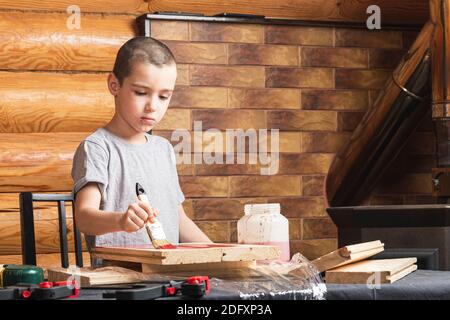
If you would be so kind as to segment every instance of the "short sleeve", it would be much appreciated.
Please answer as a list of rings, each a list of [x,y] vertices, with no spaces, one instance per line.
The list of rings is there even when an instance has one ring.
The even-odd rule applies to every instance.
[[[173,183],[175,187],[176,191],[176,195],[178,204],[180,204],[184,202],[185,198],[184,194],[181,189],[181,187],[179,183],[179,179],[176,166],[177,164],[176,157],[173,146],[169,143],[170,162],[172,171]]]
[[[74,195],[85,186],[88,182],[95,182],[99,184],[99,188],[103,197],[108,181],[108,155],[104,148],[97,143],[85,140],[78,147],[74,155],[72,169],[71,173],[74,184],[73,189],[73,193]]]

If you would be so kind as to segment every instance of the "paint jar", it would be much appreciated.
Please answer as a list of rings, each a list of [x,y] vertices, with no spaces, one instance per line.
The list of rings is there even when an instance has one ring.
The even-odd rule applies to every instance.
[[[270,204],[248,204],[244,206],[244,211],[245,215],[237,222],[238,239],[238,243],[245,244],[276,245],[281,249],[280,261],[290,261],[289,238],[289,224],[288,219],[281,214],[280,205],[279,203],[272,203]]]

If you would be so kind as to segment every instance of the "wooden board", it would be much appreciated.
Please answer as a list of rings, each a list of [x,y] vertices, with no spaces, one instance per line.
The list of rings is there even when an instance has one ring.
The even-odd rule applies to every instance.
[[[418,258],[402,258],[400,259],[386,259],[361,261],[353,264],[342,266],[338,268],[327,271],[325,277],[327,283],[354,284],[365,284],[373,282],[378,283],[391,283],[403,277],[417,269],[416,263]]]
[[[275,246],[259,245],[227,244],[220,243],[210,244],[189,243],[180,245],[173,249],[155,249],[150,246],[143,246],[130,248],[112,247],[96,247],[91,250],[93,256],[108,260],[135,262],[152,265],[167,265],[196,264],[220,262],[246,261],[263,260],[270,260],[279,258],[280,254],[279,248]]]
[[[89,268],[68,269],[62,268],[54,268],[48,269],[48,281],[66,281],[70,278],[78,281],[81,287],[88,287],[98,285],[112,284],[133,283],[145,281],[151,279],[151,277],[142,273],[119,267],[107,267],[95,269]]]
[[[321,272],[358,261],[368,258],[384,250],[384,244],[379,240],[352,245],[351,245],[340,248],[330,253],[316,259],[312,261],[312,262],[320,273]]]

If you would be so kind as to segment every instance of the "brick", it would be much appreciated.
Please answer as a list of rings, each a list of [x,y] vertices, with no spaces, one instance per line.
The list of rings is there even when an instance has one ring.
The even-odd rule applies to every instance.
[[[176,85],[189,85],[189,65],[177,64],[177,76]]]
[[[301,132],[279,132],[278,152],[283,153],[301,153]],[[272,138],[271,132],[267,132],[267,136],[266,140],[263,135],[259,136],[258,141],[267,147],[267,152],[275,152],[276,150],[272,150]],[[277,144],[274,140],[274,148]],[[258,150],[262,150],[259,147]],[[245,150],[249,150],[248,148]]]
[[[264,30],[262,25],[242,24],[214,23],[190,22],[190,40],[193,41],[226,42],[251,43],[264,43]]]
[[[368,54],[366,49],[354,48],[318,47],[301,47],[301,65],[304,67],[332,67],[355,68],[368,68]]]
[[[228,105],[232,108],[246,108],[269,109],[300,109],[300,91],[296,89],[249,89],[229,88],[229,96]]]
[[[294,46],[270,45],[240,44],[231,44],[228,46],[229,64],[244,65],[261,65],[298,66],[299,62],[298,47]]]
[[[188,27],[188,23],[183,21],[170,21],[152,20],[151,25],[151,36],[156,39],[161,40],[170,40],[187,41],[189,40]]]
[[[404,50],[394,49],[369,49],[369,68],[380,68],[395,69],[400,62],[405,52]]]
[[[255,110],[193,110],[193,121],[202,121],[202,130],[206,130],[213,128],[221,130],[232,129],[241,129],[245,130],[250,129],[261,129],[266,128],[266,118],[263,111]]]
[[[263,67],[251,67],[237,66],[231,67],[213,66],[191,65],[190,70],[190,85],[217,86],[221,86],[256,87],[254,88],[264,87],[265,75],[265,71]]]
[[[267,68],[266,73],[266,87],[272,87],[276,88],[280,87],[303,88],[334,88],[333,71],[334,70],[325,68],[290,68],[282,67],[278,68],[272,67],[274,68]]]
[[[225,44],[207,43],[200,43],[178,42],[166,42],[170,49],[174,55],[177,63],[183,63],[190,64],[194,63],[203,64],[227,64],[227,48]]]
[[[198,222],[196,223],[201,230],[214,242],[224,243],[228,243],[230,240],[230,233],[229,222],[227,221],[218,221],[216,222]]]
[[[286,197],[280,198],[272,197],[267,199],[267,203],[280,203],[282,213],[285,217],[290,218],[303,218],[324,217],[328,217],[326,210],[326,200],[322,197]]]
[[[181,188],[184,193],[185,197],[195,198],[202,197],[226,197],[228,194],[228,181],[227,177],[193,177],[183,176],[179,178]]]
[[[320,109],[325,110],[346,110],[350,111],[357,110],[367,110],[369,103],[369,96],[367,90],[316,90],[304,89],[301,93],[301,108],[307,110],[316,110]]]
[[[257,196],[261,197],[268,196],[299,196],[301,193],[301,182],[300,177],[296,176],[230,176],[230,196],[235,197],[246,197]]]
[[[399,31],[369,30],[342,29],[337,28],[335,32],[335,42],[336,46],[353,47],[383,48],[402,48],[402,33]]]
[[[227,108],[227,89],[218,87],[203,87],[177,86],[174,91],[170,104],[170,107],[183,108]]]
[[[387,70],[369,70],[347,69],[337,69],[335,74],[336,88],[341,89],[383,89],[387,80],[390,77],[392,72]]]
[[[331,219],[303,219],[303,239],[314,239],[333,238],[337,237],[337,229],[335,225]]]
[[[267,111],[267,127],[269,128],[290,131],[298,130],[305,131],[335,131],[337,126],[336,112],[326,111],[307,111],[302,110],[298,111]]]
[[[238,236],[237,225],[237,221],[230,221],[230,243],[238,243]]]
[[[246,204],[265,203],[268,201],[263,198],[204,198],[202,199],[193,199],[185,200],[190,202],[189,205],[190,217],[195,220],[239,220],[244,214],[244,207]]]
[[[325,181],[325,177],[323,176],[319,176],[316,175],[312,176],[302,176],[303,195],[306,196],[322,196],[324,195]]]
[[[199,176],[204,175],[256,175],[261,173],[260,169],[261,165],[258,159],[258,154],[254,154],[257,163],[250,163],[248,154],[240,154],[244,157],[245,161],[244,163],[239,163],[237,154],[231,154],[233,161],[232,163],[227,163],[226,155],[222,154],[213,154],[209,151],[208,154],[203,153],[203,159],[208,155],[213,163],[205,163],[205,159],[202,164],[195,164],[195,175]],[[216,161],[219,157],[220,160]]]
[[[337,239],[318,239],[314,240],[292,240],[290,243],[290,250],[291,256],[298,252],[310,260],[313,260],[317,258],[333,251],[337,249]]]
[[[302,152],[327,153],[336,153],[343,148],[348,141],[350,137],[350,133],[336,132],[302,132]]]
[[[334,156],[330,154],[303,153],[301,154],[279,154],[279,167],[278,174],[326,174],[331,164],[332,160]]]
[[[267,25],[266,28],[266,42],[274,44],[284,44],[307,45],[333,46],[333,29],[331,28],[310,27],[294,26],[283,26]]]
[[[289,222],[289,236],[290,240],[301,240],[302,238],[302,219],[290,219]]]
[[[186,129],[190,129],[191,127],[190,110],[178,109],[168,109],[167,112],[161,121],[155,128],[158,130],[167,130]]]
[[[357,127],[365,113],[361,112],[338,112],[337,119],[337,123],[338,131],[352,131]]]

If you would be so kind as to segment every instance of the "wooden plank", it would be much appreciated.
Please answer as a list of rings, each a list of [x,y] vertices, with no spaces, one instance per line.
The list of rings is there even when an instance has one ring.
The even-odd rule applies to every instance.
[[[82,13],[88,13],[92,12],[97,13],[130,13],[137,14],[146,13],[148,10],[148,5],[147,1],[139,0],[117,0],[113,1],[107,0],[96,0],[98,1],[80,0],[75,1],[69,0],[45,0],[39,1],[21,0],[17,1],[5,0],[0,0],[0,9],[9,9],[37,11],[41,10],[46,11],[58,11],[66,13],[69,6],[76,5],[80,8]]]
[[[386,277],[386,278],[390,284],[404,277],[410,273],[411,273],[418,269],[417,265],[414,264],[392,275]]]
[[[344,0],[340,1],[310,0],[287,0],[277,1],[276,6],[272,0],[245,0],[247,1],[233,0],[224,1],[216,0],[198,0],[194,1],[172,0],[154,0],[149,3],[149,12],[162,11],[175,11],[199,13],[210,15],[226,12],[262,15],[273,18],[285,18],[315,21],[350,22],[366,23],[366,21],[369,16],[366,12],[369,5],[378,5],[381,10],[383,25],[388,24],[407,24],[422,25],[428,18],[428,2],[421,0],[400,0],[396,1],[388,0],[375,0],[370,2],[364,1]]]
[[[46,269],[54,267],[61,267],[61,257],[59,253],[53,253],[51,254],[37,254],[37,265],[42,268]],[[22,255],[0,255],[0,264],[22,264]],[[88,252],[83,252],[83,262],[86,266],[90,265],[90,256]],[[75,265],[75,253],[69,253],[69,265]]]
[[[79,283],[81,287],[89,287],[97,285],[115,284],[134,283],[150,280],[152,277],[148,275],[121,267],[105,267],[94,269],[89,267],[83,268],[51,268],[47,270],[48,274],[48,281],[66,281],[70,278],[76,279]]]
[[[327,283],[342,283],[365,284],[372,279],[381,283],[390,283],[400,278],[401,275],[405,276],[408,271],[412,272],[410,267],[417,262],[417,258],[402,258],[400,259],[391,259],[369,260],[357,262],[349,265],[342,266],[338,268],[326,271],[325,277]]]
[[[89,133],[61,133],[57,135],[49,134],[34,133],[32,134],[0,134],[0,192],[10,192],[33,191],[37,192],[56,191],[70,191],[73,183],[70,173],[73,155],[78,145]]]
[[[2,117],[0,124],[0,133],[32,133],[55,132],[84,132],[89,133],[106,124],[112,117],[114,113],[114,100],[107,88],[107,73],[98,74],[84,73],[73,74],[45,72],[10,72],[0,71],[0,110]],[[157,125],[157,130],[174,130],[180,128],[190,128],[189,110],[184,109],[170,108],[163,120]],[[183,72],[184,65],[178,65],[179,73]]]
[[[277,259],[280,253],[277,247],[272,246],[256,245],[222,244],[196,244],[182,244],[173,249],[154,249],[149,246],[141,246],[137,248],[101,247],[92,248],[92,254],[97,257],[109,260],[114,260],[136,262],[158,265],[167,265],[194,264],[227,261],[242,261],[265,260]]]
[[[384,244],[379,240],[352,245],[351,245],[340,248],[330,253],[316,259],[311,262],[315,265],[319,272],[321,272],[341,266],[365,259],[374,255],[384,250]]]
[[[60,252],[60,247],[58,219],[56,218],[52,220],[39,220],[35,221],[35,241],[37,253],[55,253]],[[16,255],[21,254],[21,234],[20,223],[19,221],[9,220],[4,221],[0,220],[0,255]],[[68,252],[74,252],[73,219],[67,219],[67,230]],[[87,250],[84,239],[82,234],[82,242],[83,250]]]
[[[227,262],[197,263],[191,264],[167,265],[161,266],[149,264],[142,264],[142,272],[146,274],[153,274],[151,275],[163,274],[168,276],[187,277],[195,275],[206,275],[210,277],[233,278],[248,276],[250,275],[257,276],[257,274],[254,270],[256,263],[255,261],[229,261]]]
[[[0,12],[0,69],[29,70],[68,70],[111,71],[113,67],[116,54],[120,46],[135,35],[135,15],[90,15],[80,14],[81,29],[67,28],[69,14],[53,13],[25,12]]]

